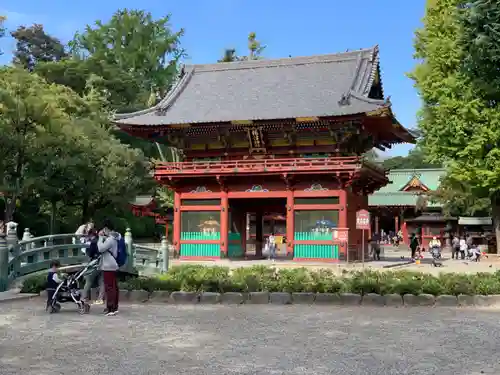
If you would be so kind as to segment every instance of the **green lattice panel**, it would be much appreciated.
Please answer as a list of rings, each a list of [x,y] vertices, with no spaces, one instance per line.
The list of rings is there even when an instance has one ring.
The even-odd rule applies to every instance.
[[[241,235],[238,233],[229,233],[228,236],[229,243],[228,246],[228,257],[242,257],[244,254],[244,250],[242,246],[241,239]],[[234,243],[234,241],[238,241],[238,243]]]
[[[206,244],[200,243],[202,244],[181,244],[180,254],[181,256],[196,257],[220,257],[220,244]]]
[[[220,232],[211,233],[195,232],[181,232],[181,240],[220,240]]]
[[[338,259],[338,245],[327,245],[305,244],[295,244],[294,247],[294,258],[307,259]]]
[[[295,232],[294,237],[295,240],[319,241],[332,240],[333,238],[333,234],[331,233],[311,232]]]
[[[338,245],[310,244],[294,244],[294,258],[307,259],[338,259],[339,257]],[[319,241],[332,240],[332,233],[317,233],[301,232],[297,232],[293,235],[295,240],[310,241]]]

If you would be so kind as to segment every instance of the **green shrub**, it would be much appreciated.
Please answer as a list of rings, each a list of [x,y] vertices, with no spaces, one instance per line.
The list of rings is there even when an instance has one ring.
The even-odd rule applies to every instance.
[[[481,273],[477,273],[472,279],[473,284],[474,294],[483,295],[491,295],[500,294],[500,281],[499,277],[495,274]]]
[[[47,274],[43,273],[44,274],[40,274],[32,275],[28,276],[23,280],[21,288],[21,293],[39,293],[46,289],[47,279]]]
[[[374,272],[370,271],[362,271],[360,272],[356,272],[350,277],[346,278],[349,292],[364,295],[371,293],[375,293],[380,294],[381,288],[381,284],[379,279],[379,275]]]
[[[401,271],[387,272],[378,272],[370,270],[356,271],[343,271],[340,277],[330,269],[311,270],[304,268],[299,268],[275,270],[274,268],[261,265],[230,270],[226,267],[210,267],[199,265],[184,265],[171,268],[166,274],[155,277],[129,277],[119,283],[120,289],[133,290],[144,290],[151,292],[157,290],[169,291],[218,292],[240,292],[244,293],[261,291],[278,292],[289,292],[338,293],[349,292],[364,295],[370,293],[384,294],[395,293],[402,295],[409,294],[431,294],[435,296],[445,294],[457,295],[462,294],[480,294],[485,295],[500,294],[500,272],[493,274],[484,273],[469,275],[446,273],[438,277],[418,272]],[[46,273],[26,277],[20,291],[27,293],[38,293],[46,288]]]
[[[321,293],[340,293],[348,291],[348,287],[343,277],[336,277],[334,273],[330,270],[326,269],[311,272],[312,282],[310,289],[306,291]]]
[[[468,295],[474,295],[474,288],[473,277],[468,275],[447,273],[445,274],[440,274],[439,278],[438,278],[443,286],[443,290],[444,294],[454,295],[456,296],[461,294]]]
[[[314,291],[314,281],[311,273],[305,268],[298,268],[296,269],[282,269],[278,272],[277,279],[277,285],[271,285],[276,287],[278,291],[293,293],[296,292],[310,292]]]

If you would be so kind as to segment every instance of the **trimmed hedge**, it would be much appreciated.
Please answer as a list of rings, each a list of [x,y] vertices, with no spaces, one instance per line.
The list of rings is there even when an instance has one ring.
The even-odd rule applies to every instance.
[[[148,292],[159,291],[211,292],[220,293],[234,292],[245,293],[265,291],[295,293],[307,292],[314,293],[353,293],[361,295],[374,294],[386,295],[391,294],[411,294],[415,295],[426,294],[437,296],[442,295],[500,295],[500,272],[492,273],[463,274],[443,273],[438,276],[423,273],[407,271],[381,272],[367,270],[350,272],[344,271],[341,277],[329,269],[311,270],[305,268],[283,269],[278,270],[265,266],[244,267],[232,270],[226,267],[215,267],[196,265],[184,265],[171,268],[168,273],[160,276],[147,278],[132,278],[120,283],[120,290],[144,290]],[[38,275],[25,279],[21,292],[30,293],[38,293],[45,288],[46,275]]]

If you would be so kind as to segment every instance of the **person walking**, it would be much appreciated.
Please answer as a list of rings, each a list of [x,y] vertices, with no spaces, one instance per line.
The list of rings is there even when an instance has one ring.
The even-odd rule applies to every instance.
[[[455,259],[455,256],[457,260],[459,259],[460,247],[460,240],[458,236],[458,235],[455,234],[453,237],[452,242],[452,259]]]
[[[464,260],[468,249],[467,240],[465,234],[460,240],[459,244],[460,244],[459,250],[460,248],[460,255],[462,260]]]
[[[268,236],[269,246],[269,259],[270,259],[274,262],[276,258],[276,241],[274,233],[271,233],[269,237]]]
[[[121,238],[121,235],[114,230],[114,227],[110,221],[106,220],[102,229],[99,233],[98,250],[101,255],[100,266],[100,270],[102,271],[106,297],[106,308],[104,312],[107,316],[113,316],[118,313],[119,293],[117,278],[117,272],[119,268],[117,260],[118,254],[118,242]]]
[[[85,276],[85,283],[82,295],[84,302],[87,303],[91,300],[91,289],[94,285],[97,279],[99,293],[97,298],[94,302],[95,305],[102,305],[104,302],[104,296],[105,296],[103,275],[100,269],[98,263],[94,270],[89,273]],[[92,229],[88,234],[87,241],[89,245],[86,252],[89,262],[98,262],[99,255],[100,255],[98,247],[98,240],[97,233]]]
[[[414,260],[416,255],[417,250],[420,245],[418,238],[415,233],[412,233],[409,246],[411,251],[411,260]]]

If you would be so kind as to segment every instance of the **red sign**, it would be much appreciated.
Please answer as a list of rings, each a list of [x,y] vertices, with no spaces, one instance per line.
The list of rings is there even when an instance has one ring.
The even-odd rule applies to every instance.
[[[370,225],[371,227],[370,220],[370,213],[366,210],[358,210],[356,214],[356,229],[365,230],[370,230]]]
[[[347,242],[348,240],[348,230],[343,230],[339,229],[337,230],[336,231],[336,237],[335,239],[341,242]]]

